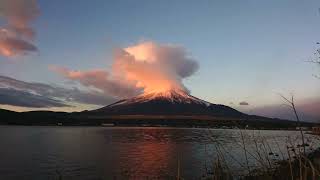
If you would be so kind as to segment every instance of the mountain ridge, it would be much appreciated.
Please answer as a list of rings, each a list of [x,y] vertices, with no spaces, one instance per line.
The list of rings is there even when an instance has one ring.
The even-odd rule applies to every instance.
[[[116,115],[200,115],[221,116],[238,117],[246,115],[228,106],[223,105],[219,104],[214,104],[200,99],[189,94],[185,91],[177,89],[171,91],[146,93],[132,98],[126,99],[121,100],[96,110],[90,111],[96,113],[102,113]]]

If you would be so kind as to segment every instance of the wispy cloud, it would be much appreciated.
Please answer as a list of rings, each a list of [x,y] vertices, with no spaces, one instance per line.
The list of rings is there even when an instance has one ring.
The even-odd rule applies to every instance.
[[[97,91],[92,90],[90,91],[82,91],[77,88],[69,89],[64,88],[46,84],[42,83],[34,83],[26,82],[18,80],[8,77],[4,76],[0,76],[0,104],[13,105],[17,106],[30,107],[57,107],[70,106],[69,104],[74,102],[78,103],[98,105],[106,105],[116,100],[115,98],[105,95]]]
[[[34,94],[27,92],[14,89],[2,88],[0,88],[0,104],[7,105],[20,106],[25,107],[40,108],[61,107],[69,106],[62,101],[44,96]]]
[[[113,77],[110,77],[109,73],[105,70],[99,69],[90,70],[86,71],[77,71],[71,70],[67,68],[56,66],[50,66],[49,69],[60,74],[66,78],[70,80],[76,81],[80,83],[82,85],[89,88],[94,88],[101,91],[105,96],[111,96],[117,98],[122,98],[131,97],[138,94],[140,90],[139,88],[136,88],[132,82],[126,82],[122,79]]]

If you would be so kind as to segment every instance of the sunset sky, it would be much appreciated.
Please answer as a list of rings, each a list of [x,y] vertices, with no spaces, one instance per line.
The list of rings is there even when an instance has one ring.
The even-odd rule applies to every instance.
[[[291,112],[285,107],[279,93],[287,96],[294,95],[301,114],[307,120],[320,120],[320,80],[312,76],[320,73],[320,66],[306,61],[316,58],[316,49],[320,47],[317,43],[320,39],[320,0],[303,1],[299,0],[260,0],[226,1],[204,0],[197,1],[169,0],[154,1],[150,0],[119,0],[115,1],[103,0],[78,0],[30,1],[15,9],[7,9],[14,7],[24,0],[14,0],[17,4],[4,5],[0,3],[0,47],[4,48],[0,56],[0,107],[17,111],[45,109],[67,111],[76,111],[96,108],[126,97],[139,93],[137,89],[132,90],[131,81],[119,80],[118,74],[140,82],[140,88],[150,84],[150,79],[140,81],[141,67],[145,70],[143,76],[173,80],[177,84],[189,90],[192,95],[213,103],[224,104],[248,113],[285,118],[291,118]],[[148,61],[155,57],[157,62],[146,67],[143,63],[134,61],[133,66],[128,59],[129,68],[123,61],[129,53],[135,60],[142,59]],[[9,98],[24,98],[29,95],[33,96],[28,103],[17,102]],[[147,55],[137,59],[139,48],[132,52],[127,49],[141,47],[141,51],[147,51]],[[26,15],[13,12],[26,8]],[[16,48],[14,54],[7,52],[8,48]],[[40,98],[42,102],[35,102]],[[0,0],[5,2],[11,0]]]

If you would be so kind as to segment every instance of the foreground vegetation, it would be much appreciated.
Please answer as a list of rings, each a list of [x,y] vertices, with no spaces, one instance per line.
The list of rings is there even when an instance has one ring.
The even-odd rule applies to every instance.
[[[278,151],[276,152],[271,148],[271,144],[262,137],[256,136],[253,134],[251,139],[241,129],[240,132],[241,142],[239,143],[243,151],[243,155],[245,156],[245,163],[242,163],[234,157],[217,141],[216,151],[218,155],[212,162],[213,166],[210,170],[206,172],[202,179],[206,179],[225,180],[223,179],[264,180],[313,180],[320,179],[320,149],[319,145],[316,141],[320,139],[320,136],[314,136],[313,139],[306,139],[302,128],[300,119],[296,109],[293,96],[291,98],[287,98],[281,95],[281,96],[286,103],[292,110],[296,118],[297,125],[301,135],[299,139],[292,139],[288,136],[285,153],[282,151],[279,144],[275,140],[276,147],[278,147]],[[240,165],[244,171],[242,174],[233,174],[232,169],[226,160],[227,156],[228,156]],[[252,141],[248,144],[254,144],[254,148],[250,148],[250,152],[246,146],[248,140]],[[256,166],[251,166],[250,159],[255,161],[258,165]],[[178,175],[177,179],[182,179]]]
[[[313,180],[320,179],[320,151],[318,141],[320,139],[305,139],[306,143],[302,146],[301,139],[291,139],[288,136],[286,149],[285,151],[281,150],[280,146],[277,141],[273,141],[274,144],[269,143],[264,137],[255,135],[254,133],[250,135],[241,130],[240,129],[241,141],[238,145],[242,150],[242,154],[238,154],[245,157],[245,161],[243,162],[229,152],[230,150],[221,145],[220,143],[215,141],[217,145],[216,148],[217,156],[211,161],[209,161],[210,166],[201,179],[205,180],[209,179],[222,180],[227,179],[260,180],[297,180],[295,179],[304,180]],[[235,171],[234,167],[230,164],[235,163],[240,166],[241,171],[239,172]],[[251,144],[254,146],[249,148],[247,144]],[[177,179],[184,179],[182,177],[177,176]],[[278,147],[275,149],[271,147]],[[229,162],[231,158],[232,163]]]

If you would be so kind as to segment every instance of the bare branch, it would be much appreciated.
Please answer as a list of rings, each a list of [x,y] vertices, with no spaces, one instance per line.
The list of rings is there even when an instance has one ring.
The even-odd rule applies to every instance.
[[[279,93],[277,94],[285,101],[290,104],[289,106],[291,107],[292,102],[287,98],[281,94]]]
[[[279,93],[280,97],[282,97],[282,98],[292,109],[296,118],[296,122],[297,121],[300,133],[301,134],[302,144],[304,155],[305,153],[305,142],[303,132],[302,130],[300,118],[299,119],[298,113],[295,107],[294,98],[293,94],[292,96],[291,94],[291,100],[288,100],[290,99],[286,97]]]

